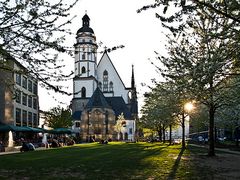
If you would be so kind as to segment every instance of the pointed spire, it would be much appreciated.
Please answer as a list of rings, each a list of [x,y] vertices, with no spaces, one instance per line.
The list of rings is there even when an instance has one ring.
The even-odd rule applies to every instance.
[[[90,22],[89,24],[90,19],[88,15],[87,16],[87,12],[83,17],[82,20],[82,24],[83,22],[82,26],[85,27],[89,27]]]
[[[134,71],[134,65],[132,65],[132,73],[131,84],[131,88],[135,88],[135,84]]]

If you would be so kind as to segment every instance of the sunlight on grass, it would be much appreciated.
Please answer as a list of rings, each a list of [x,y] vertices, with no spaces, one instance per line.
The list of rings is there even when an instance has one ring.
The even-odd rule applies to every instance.
[[[167,179],[182,178],[187,179],[195,173],[195,169],[191,167],[192,162],[191,161],[189,150],[181,151],[180,145],[168,146],[167,144],[157,143],[133,143],[111,142],[106,145],[96,143],[86,144],[80,144],[69,147],[50,149],[39,151],[22,153],[4,156],[0,156],[0,162],[5,165],[0,167],[0,179],[13,179],[17,178],[38,179],[53,179],[60,177],[63,179]]]

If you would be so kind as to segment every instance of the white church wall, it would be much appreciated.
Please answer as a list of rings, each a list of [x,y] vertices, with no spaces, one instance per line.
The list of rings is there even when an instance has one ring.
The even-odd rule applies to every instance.
[[[128,135],[128,141],[135,141],[135,135],[134,137],[135,133],[135,127],[136,129],[135,125],[135,121],[133,120],[125,120],[126,122],[126,126],[121,128],[121,132],[123,133],[123,139],[125,139],[125,133],[129,134]]]
[[[90,80],[89,79],[85,80],[78,80],[80,81],[76,80],[74,82],[74,92],[78,94],[76,94],[75,93],[74,98],[81,98],[81,91],[82,87],[85,87],[86,89],[86,97],[91,97],[93,93],[97,86],[95,81],[94,80]],[[78,92],[80,93],[77,93]]]
[[[101,82],[103,82],[103,73],[106,69],[108,73],[108,85],[112,80],[113,84],[113,88],[114,96],[122,96],[126,104],[127,102],[128,104],[128,91],[126,90],[124,85],[116,70],[111,61],[107,55],[106,53],[105,53],[102,58],[98,65],[97,73],[98,79]]]

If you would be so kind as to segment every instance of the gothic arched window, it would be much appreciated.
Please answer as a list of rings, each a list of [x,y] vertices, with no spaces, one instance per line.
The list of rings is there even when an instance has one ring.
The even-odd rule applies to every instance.
[[[82,74],[86,73],[86,68],[83,66],[81,70]]]
[[[84,87],[82,87],[81,92],[81,97],[84,98],[86,97],[86,88]]]
[[[114,82],[110,81],[109,86],[109,91],[112,92],[113,92],[113,83]]]
[[[103,92],[107,92],[108,90],[108,72],[105,70],[103,73]]]

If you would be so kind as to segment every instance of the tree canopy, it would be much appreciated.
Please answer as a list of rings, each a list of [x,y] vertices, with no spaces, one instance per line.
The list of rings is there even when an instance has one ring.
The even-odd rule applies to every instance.
[[[58,106],[53,108],[49,110],[51,111],[45,112],[46,119],[46,123],[49,127],[54,128],[68,128],[72,126],[72,121],[71,110],[69,109],[65,109]]]
[[[43,87],[52,89],[57,92],[67,93],[61,87],[53,83],[55,81],[66,80],[71,76],[72,72],[65,74],[62,70],[63,65],[62,60],[58,57],[60,53],[69,53],[68,48],[64,46],[65,36],[71,34],[70,30],[66,29],[66,25],[71,23],[72,18],[69,13],[70,9],[76,4],[78,0],[65,1],[63,0],[56,0],[52,1],[48,0],[18,0],[14,1],[10,0],[0,1],[0,56],[8,61],[10,57],[21,63],[28,71],[19,73],[30,73],[38,79]],[[0,63],[0,70],[9,70],[4,63]]]

